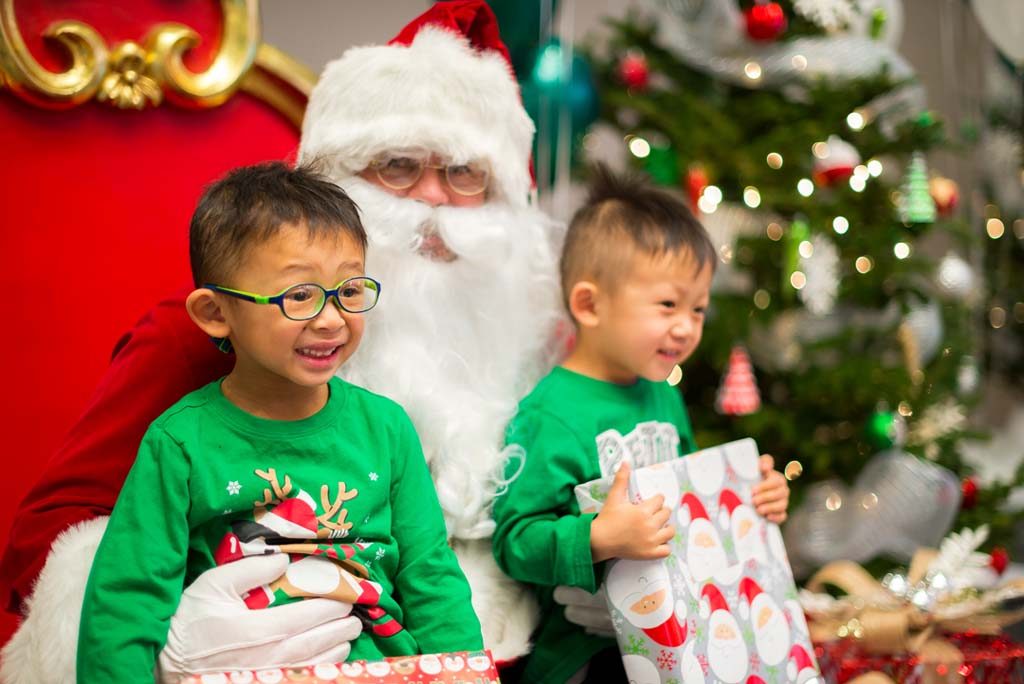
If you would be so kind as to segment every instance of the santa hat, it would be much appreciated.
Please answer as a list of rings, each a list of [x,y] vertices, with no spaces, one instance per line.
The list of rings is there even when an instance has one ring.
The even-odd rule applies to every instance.
[[[747,680],[746,684],[765,684],[765,681],[757,675],[751,675]]]
[[[728,612],[729,608],[721,591],[714,584],[708,584],[701,590],[700,614],[702,618],[707,619],[714,612],[720,610],[724,610]]]
[[[459,0],[436,3],[402,30],[388,45],[353,47],[327,66],[308,100],[298,158],[303,162],[323,157],[333,171],[350,176],[364,169],[378,154],[390,150],[424,148],[434,151],[455,162],[482,160],[489,165],[492,180],[490,190],[515,205],[525,205],[532,185],[530,158],[534,125],[524,109],[507,50],[501,41],[495,16],[484,0]]]
[[[806,649],[802,645],[796,644],[792,648],[789,655],[789,662],[787,666],[787,671],[790,681],[796,681],[801,683],[806,682],[810,676],[816,676],[818,673],[812,660]]]
[[[745,576],[741,581],[738,589],[740,597],[740,614],[745,620],[749,617],[751,608],[754,600],[763,591],[761,587],[755,580]]]
[[[719,497],[719,521],[722,527],[728,527],[729,519],[737,507],[743,503],[733,489],[723,489]]]
[[[688,492],[682,497],[679,511],[677,517],[681,525],[687,525],[694,520],[703,518],[709,520],[709,517],[701,501],[692,493]]]

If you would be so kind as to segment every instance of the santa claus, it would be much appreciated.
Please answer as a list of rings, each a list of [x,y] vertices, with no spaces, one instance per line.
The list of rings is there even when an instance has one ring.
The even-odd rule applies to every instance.
[[[707,584],[702,591],[700,608],[701,616],[708,620],[709,635],[707,653],[708,662],[712,672],[720,680],[728,684],[735,684],[741,681],[748,671],[748,651],[738,624],[730,611],[722,593],[714,584]]]
[[[526,653],[537,613],[528,593],[499,571],[491,555],[489,506],[502,465],[501,436],[521,397],[553,364],[562,345],[554,335],[562,316],[557,271],[561,230],[529,205],[532,123],[526,113],[492,12],[482,0],[436,3],[387,45],[353,48],[327,66],[308,103],[299,160],[316,163],[351,194],[360,207],[369,242],[366,269],[384,284],[385,295],[373,314],[360,350],[343,369],[346,378],[395,400],[407,409],[423,442],[454,547],[473,590],[473,602],[484,629],[485,644],[499,661]],[[64,672],[56,679],[73,680],[77,617],[95,548],[145,426],[181,396],[181,378],[190,378],[194,389],[224,374],[228,365],[188,319],[180,295],[154,308],[120,347],[86,415],[20,508],[0,579],[14,587],[26,617],[6,649],[0,679],[6,682],[36,682],[39,671]],[[163,666],[184,671],[225,670],[344,659],[360,625],[337,601],[310,601],[246,614],[239,595],[283,573],[272,557],[244,559],[206,572],[186,592],[171,625]]]
[[[686,456],[685,461],[689,478],[696,491],[705,496],[712,496],[721,488],[725,474],[725,463],[721,451],[715,448],[698,451]]]
[[[786,657],[791,645],[791,637],[789,625],[785,615],[771,596],[763,592],[761,586],[753,579],[746,577],[739,583],[740,605],[740,613],[743,618],[749,620],[753,628],[757,652],[761,660],[768,665],[775,665],[783,661]]]
[[[719,522],[722,527],[730,530],[736,554],[740,562],[753,560],[762,565],[767,561],[767,557],[763,532],[764,524],[751,506],[743,503],[734,490],[730,489],[723,489],[719,496]]]

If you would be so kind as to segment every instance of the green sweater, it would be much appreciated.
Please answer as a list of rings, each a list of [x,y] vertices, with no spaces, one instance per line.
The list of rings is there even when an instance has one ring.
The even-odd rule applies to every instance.
[[[441,509],[413,425],[401,407],[386,398],[333,378],[326,406],[312,417],[296,421],[273,421],[252,416],[227,401],[217,381],[184,397],[149,426],[92,565],[81,620],[78,651],[78,682],[152,682],[153,668],[184,588],[222,556],[218,546],[237,526],[275,519],[278,530],[290,524],[273,514],[279,502],[288,501],[293,520],[309,529],[334,532],[320,547],[343,551],[379,585],[380,597],[369,616],[375,626],[387,621],[385,629],[366,629],[352,644],[350,659],[377,659],[383,656],[482,649],[481,629],[470,603],[470,588],[447,542]],[[313,506],[312,514],[297,516],[294,510]]]
[[[513,578],[535,586],[543,615],[523,678],[529,682],[564,682],[602,649],[615,646],[614,640],[589,635],[580,627],[565,620],[562,608],[552,600],[553,587],[564,584],[595,592],[600,584],[590,551],[590,526],[596,514],[581,514],[573,493],[576,485],[613,474],[614,465],[627,456],[635,468],[674,458],[696,450],[691,427],[679,391],[665,383],[655,383],[641,379],[630,387],[603,382],[557,367],[522,401],[507,433],[509,459],[505,470],[506,485],[494,502],[494,555],[500,567]]]

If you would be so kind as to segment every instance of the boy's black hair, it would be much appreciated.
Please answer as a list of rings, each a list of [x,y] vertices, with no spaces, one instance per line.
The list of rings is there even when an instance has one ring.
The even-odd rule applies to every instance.
[[[594,166],[587,200],[572,218],[566,236],[560,263],[560,272],[564,298],[567,299],[573,286],[582,279],[592,279],[598,284],[613,289],[621,278],[631,267],[636,254],[652,257],[688,251],[693,255],[700,270],[709,263],[713,271],[717,262],[716,250],[706,231],[682,200],[636,176],[616,175],[603,164]]]
[[[227,280],[238,265],[246,250],[271,238],[285,225],[303,225],[311,238],[346,235],[366,250],[367,239],[356,205],[344,191],[308,164],[293,168],[281,162],[269,162],[235,169],[208,187],[201,198],[191,220],[189,240],[192,275],[196,287],[211,283],[232,286]]]

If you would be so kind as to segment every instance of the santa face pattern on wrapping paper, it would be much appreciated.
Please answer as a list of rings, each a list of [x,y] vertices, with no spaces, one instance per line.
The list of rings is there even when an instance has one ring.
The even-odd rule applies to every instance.
[[[677,597],[664,560],[643,561],[623,560],[615,564],[609,571],[605,581],[605,587],[608,599],[632,625],[640,629],[657,644],[664,647],[677,648],[685,642],[687,634],[687,612],[686,605],[681,596]]]
[[[753,507],[745,504],[737,505],[728,517],[729,525],[735,550],[739,561],[743,562],[753,560],[758,563],[763,563],[767,561],[767,552],[762,534],[766,526],[759,524],[759,519]]]
[[[723,682],[734,684],[741,681],[748,671],[748,650],[737,620],[726,610],[715,610],[709,617],[709,641],[707,649],[707,657],[712,673]]]
[[[633,470],[629,495],[639,500],[659,493],[667,497],[680,493],[673,517],[678,533],[670,557],[651,566],[628,566],[639,561],[611,561],[605,580],[609,606],[630,680],[660,684],[742,684],[748,681],[791,684],[815,670],[812,648],[778,528],[757,516],[751,505],[751,487],[760,481],[759,452],[753,440],[743,440],[702,452],[696,461],[709,465],[712,473],[702,477],[700,488],[691,478],[693,456]],[[658,619],[644,620],[647,614],[662,619],[668,614],[668,595],[676,599],[673,617],[686,626],[686,636],[681,646],[666,646],[655,638],[660,632],[649,626]],[[576,487],[577,500],[598,509],[611,480],[605,479]],[[663,577],[667,576],[669,590],[661,594]],[[711,492],[709,482],[719,481],[719,487]]]
[[[767,665],[777,665],[784,660],[791,646],[791,638],[789,624],[784,614],[771,596],[761,592],[754,599],[749,608],[749,619],[753,627],[755,642],[759,656]]]

